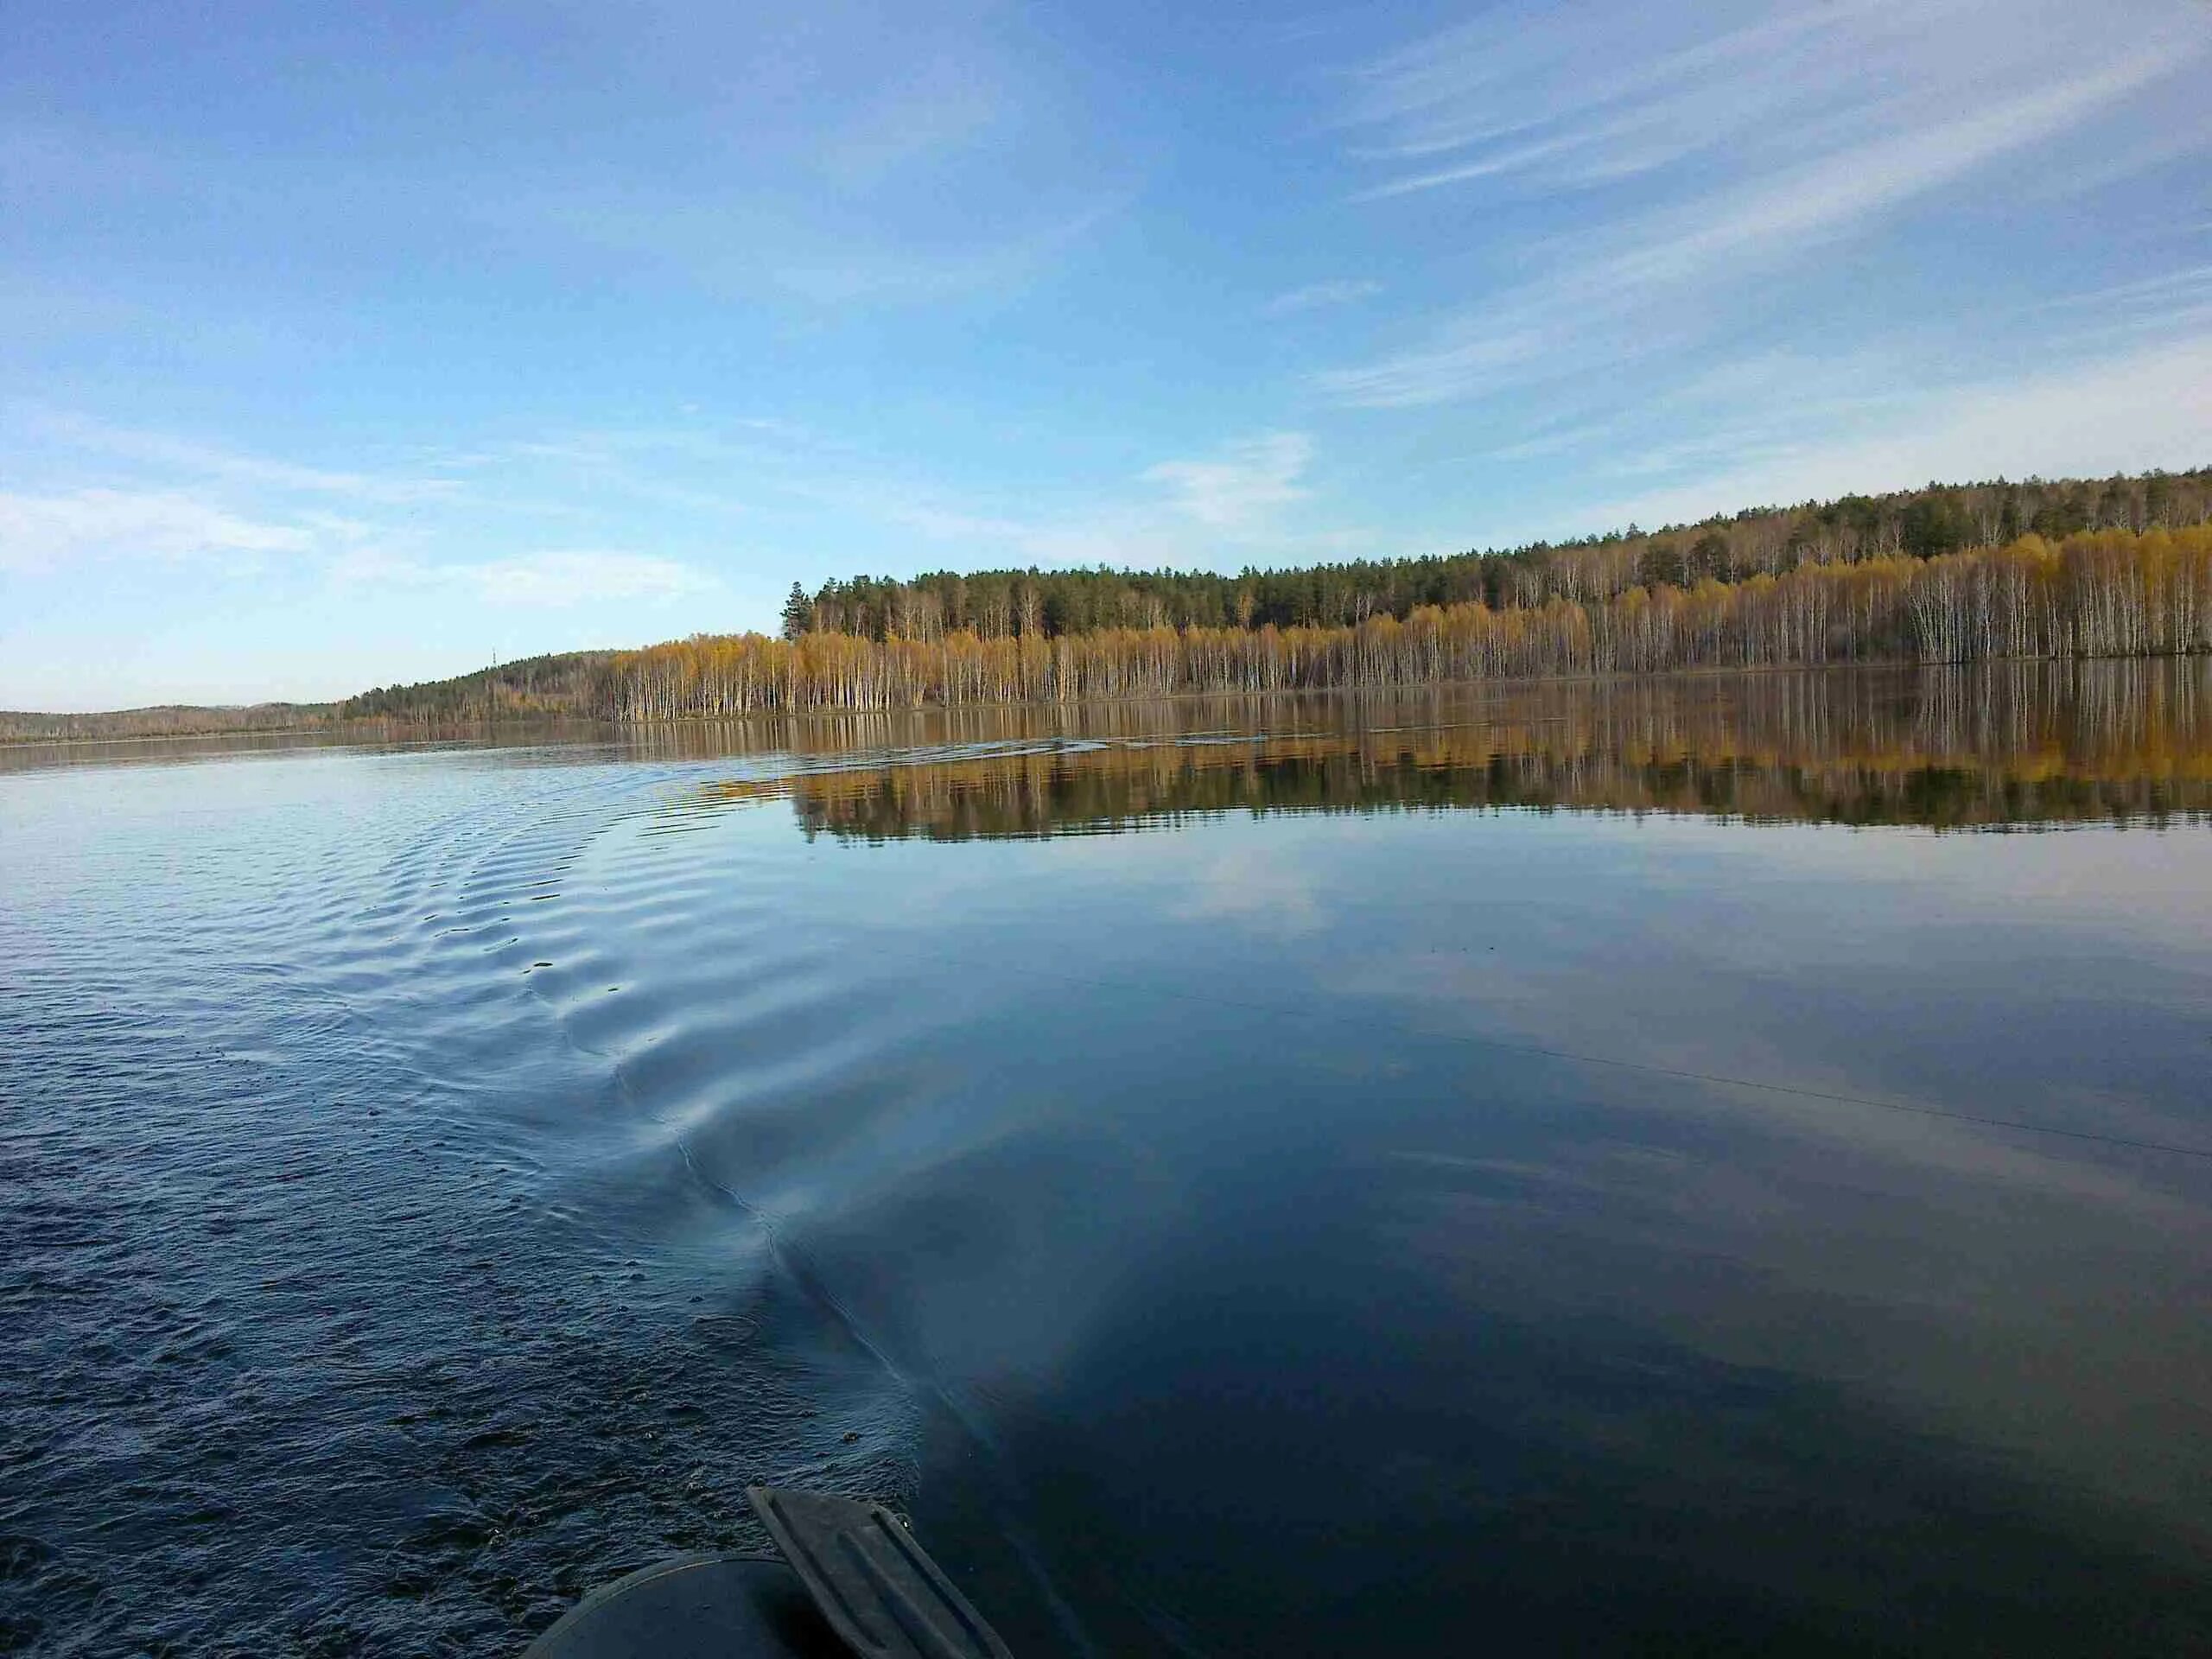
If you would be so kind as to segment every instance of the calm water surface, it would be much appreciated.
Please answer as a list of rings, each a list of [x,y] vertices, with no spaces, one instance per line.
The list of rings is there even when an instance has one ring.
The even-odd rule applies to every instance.
[[[891,1499],[1022,1654],[2204,1653],[2212,1628],[2212,669],[2203,664],[1729,680],[644,733],[398,747],[17,751],[0,766],[0,1648],[47,1654],[511,1653],[587,1586],[680,1548],[759,1546],[741,1491],[765,1478]]]

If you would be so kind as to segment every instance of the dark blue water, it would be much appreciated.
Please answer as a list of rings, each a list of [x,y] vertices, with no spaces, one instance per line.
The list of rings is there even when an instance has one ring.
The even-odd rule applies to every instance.
[[[245,753],[48,753],[0,773],[0,1645],[35,1653],[511,1653],[587,1586],[677,1548],[759,1545],[741,1488],[763,1478],[889,1499],[1023,1653],[2194,1653],[2212,1637],[2212,683],[2202,666],[1796,677],[1325,702]]]

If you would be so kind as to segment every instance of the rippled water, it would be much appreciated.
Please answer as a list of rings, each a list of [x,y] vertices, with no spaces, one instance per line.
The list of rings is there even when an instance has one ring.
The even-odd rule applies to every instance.
[[[1022,1653],[1658,1652],[2202,1652],[2212,1639],[2212,675],[2204,664],[1721,679],[1359,700],[1184,705],[375,747],[15,752],[0,767],[0,1647],[47,1653],[510,1653],[587,1586],[679,1548],[759,1544],[741,1490],[762,1478],[891,1498]]]

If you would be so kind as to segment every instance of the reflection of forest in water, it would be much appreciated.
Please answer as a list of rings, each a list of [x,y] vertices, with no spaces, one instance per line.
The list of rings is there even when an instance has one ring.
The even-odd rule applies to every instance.
[[[2212,808],[2212,663],[2169,661],[1698,677],[1451,690],[1381,700],[1360,696],[1096,706],[1045,726],[1006,719],[942,721],[927,733],[863,730],[785,734],[799,753],[925,743],[872,766],[803,770],[788,779],[712,785],[695,803],[788,795],[805,830],[842,837],[960,839],[1110,832],[1229,811],[1376,811],[1487,808],[1672,813],[1739,819],[1962,829],[2088,822],[2201,821]]]

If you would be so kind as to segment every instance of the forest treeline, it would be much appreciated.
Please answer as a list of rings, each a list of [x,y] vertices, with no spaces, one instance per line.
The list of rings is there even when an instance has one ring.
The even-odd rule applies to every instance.
[[[2212,522],[2212,469],[2095,480],[1998,480],[1739,512],[1649,532],[1636,528],[1565,543],[1394,560],[1354,561],[1278,571],[1249,568],[1233,575],[1201,571],[1035,570],[936,571],[904,580],[862,575],[826,582],[810,595],[796,583],[783,611],[785,638],[817,632],[927,642],[966,631],[981,639],[1068,636],[1109,629],[1345,627],[1385,614],[1406,621],[1416,610],[1478,602],[1493,610],[1615,600],[1632,588],[1732,584],[1815,566],[1902,557],[1918,561],[2007,546],[2031,534],[2053,544],[2084,532],[2183,528]]]
[[[702,636],[564,667],[561,704],[486,683],[480,700],[487,712],[563,712],[619,721],[740,715],[760,712],[880,709],[1411,685],[1452,681],[1866,662],[1952,663],[2013,658],[2091,658],[2196,653],[2212,650],[2212,524],[2182,528],[2081,532],[2056,544],[2033,533],[2001,547],[1916,558],[1897,553],[1756,574],[1738,582],[1636,584],[1611,597],[1492,606],[1481,599],[1377,614],[1348,626],[1112,627],[1071,634],[984,637],[964,628],[926,639],[813,631],[788,640],[759,635]],[[423,694],[408,688],[355,700],[346,713],[404,715]]]
[[[1660,531],[1629,531],[1558,545],[1224,575],[1207,572],[1002,571],[830,582],[810,595],[794,587],[781,636],[705,635],[635,652],[577,652],[532,658],[440,682],[375,689],[341,705],[341,718],[441,724],[543,715],[627,720],[1326,687],[1456,678],[1864,660],[1945,661],[1998,655],[2097,655],[2202,649],[2202,533],[2212,522],[2212,469],[2095,480],[1999,480],[1755,511]]]

